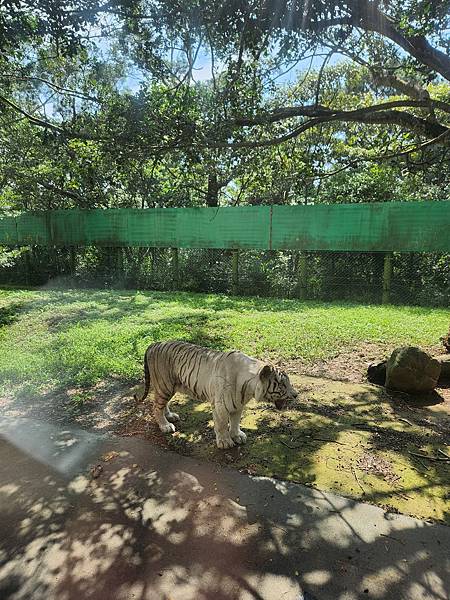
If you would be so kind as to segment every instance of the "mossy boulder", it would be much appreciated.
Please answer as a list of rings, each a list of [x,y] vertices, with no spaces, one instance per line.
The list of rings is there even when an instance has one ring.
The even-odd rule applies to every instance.
[[[441,366],[440,362],[421,349],[413,346],[408,346],[395,349],[386,364],[386,388],[406,392],[412,394],[428,392],[434,389],[437,385],[441,370]]]

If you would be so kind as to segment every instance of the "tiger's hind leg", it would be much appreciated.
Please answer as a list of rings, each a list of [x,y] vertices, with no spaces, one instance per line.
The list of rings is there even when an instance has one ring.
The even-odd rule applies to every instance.
[[[169,407],[169,403],[167,403],[165,407],[165,416],[167,420],[171,423],[173,423],[179,421],[180,419],[179,415],[177,413],[171,412],[170,408]]]
[[[173,433],[175,430],[175,426],[170,422],[168,420],[166,416],[167,404],[170,399],[166,397],[155,395],[153,406],[153,414],[157,424],[162,432],[169,433]]]

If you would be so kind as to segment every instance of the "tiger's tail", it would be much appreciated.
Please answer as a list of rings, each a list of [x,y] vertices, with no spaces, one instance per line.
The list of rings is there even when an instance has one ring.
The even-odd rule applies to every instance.
[[[147,357],[147,350],[144,356],[144,364],[145,384],[144,391],[142,397],[139,399],[137,395],[138,394],[134,394],[134,400],[140,403],[144,401],[148,394],[150,389],[151,382],[150,378],[150,374]]]

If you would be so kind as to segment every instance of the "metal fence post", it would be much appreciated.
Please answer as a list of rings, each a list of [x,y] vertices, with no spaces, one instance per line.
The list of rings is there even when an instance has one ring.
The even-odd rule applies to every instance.
[[[232,251],[232,294],[237,295],[238,294],[239,284],[239,252],[237,249]]]
[[[299,256],[297,269],[298,289],[298,295],[299,299],[305,299],[307,295],[307,258],[305,252],[300,252]]]
[[[391,290],[392,268],[392,253],[388,252],[384,256],[383,282],[382,300],[382,304],[388,304],[390,301]]]
[[[69,250],[69,263],[70,275],[73,276],[76,274],[77,262],[77,251],[76,247],[70,245]]]
[[[32,247],[30,246],[24,251],[25,267],[25,285],[29,285],[31,281],[31,269],[32,271],[31,262],[32,264],[30,253],[31,255]]]
[[[172,255],[172,263],[173,279],[174,289],[178,290],[179,284],[179,253],[178,248],[175,247],[171,249]]]
[[[121,276],[123,272],[123,253],[122,248],[123,247],[119,246],[116,249],[116,274]]]

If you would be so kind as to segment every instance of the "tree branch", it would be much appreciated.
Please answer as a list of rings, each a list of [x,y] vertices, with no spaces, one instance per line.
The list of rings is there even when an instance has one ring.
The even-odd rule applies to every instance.
[[[29,120],[32,124],[48,129],[52,130],[59,133],[64,133],[64,130],[58,126],[30,114],[8,99],[0,95],[0,102],[2,102],[21,114]]]
[[[442,75],[445,79],[450,80],[450,56],[433,47],[423,35],[405,35],[397,29],[393,21],[378,9],[378,2],[364,0],[360,0],[352,6],[351,20],[353,24],[366,30],[378,33],[388,38],[399,46],[409,54],[431,69]]]
[[[40,180],[36,180],[36,183],[45,189],[53,192],[65,197],[75,200],[82,206],[87,206],[86,199],[81,196],[75,192],[69,190],[65,190],[53,184],[48,183]]]
[[[311,181],[331,177],[351,167],[355,167],[362,162],[381,162],[385,160],[388,160],[405,156],[408,158],[410,154],[420,151],[429,146],[442,141],[442,138],[450,136],[450,129],[448,131],[433,139],[419,145],[415,145],[412,147],[396,153],[391,153],[383,155],[378,155],[370,157],[359,157],[350,161],[341,167],[333,171],[327,172],[323,174],[314,176],[309,178]]]
[[[351,60],[367,69],[370,73],[375,84],[392,88],[402,95],[405,95],[417,100],[430,99],[430,95],[427,89],[422,87],[413,81],[406,81],[400,78],[386,68],[372,65],[359,55],[354,53],[347,47],[327,41],[325,45],[335,52],[348,56]]]
[[[433,139],[433,143],[447,143],[449,128],[434,121],[427,120],[407,112],[394,110],[385,110],[385,108],[403,106],[421,107],[430,105],[427,101],[411,101],[394,101],[350,111],[334,110],[320,106],[318,107],[310,106],[282,108],[267,114],[252,118],[238,118],[229,123],[230,126],[248,126],[273,123],[288,118],[299,116],[307,116],[312,117],[291,131],[281,136],[265,140],[234,142],[218,142],[212,139],[207,139],[207,146],[214,148],[250,148],[274,146],[294,138],[321,123],[340,122],[355,122],[359,123],[397,125]]]
[[[20,81],[38,81],[45,84],[53,89],[58,92],[75,96],[81,99],[85,99],[96,103],[100,103],[99,99],[85,94],[69,88],[65,88],[43,78],[35,76],[23,76],[11,74],[1,74],[0,78],[13,79]]]
[[[226,124],[230,126],[248,126],[268,124],[295,117],[322,117],[333,118],[347,117],[352,120],[355,117],[376,112],[386,111],[393,108],[429,108],[430,102],[436,107],[446,112],[450,112],[450,105],[444,102],[435,100],[421,99],[423,100],[397,100],[374,105],[350,111],[336,110],[319,105],[309,105],[289,107],[285,107],[260,115],[252,117],[238,117]]]
[[[84,132],[76,132],[66,129],[37,117],[29,113],[4,96],[0,96],[0,103],[2,102],[17,112],[23,115],[30,123],[39,127],[53,131],[69,139],[77,139],[99,141],[107,141]]]
[[[212,147],[258,147],[273,146],[293,138],[321,123],[327,123],[336,121],[345,122],[355,122],[375,124],[393,124],[416,132],[429,138],[434,138],[448,131],[447,127],[436,122],[422,118],[405,111],[391,110],[395,108],[401,108],[405,107],[418,108],[424,107],[429,108],[431,102],[427,100],[398,100],[362,108],[351,111],[335,110],[326,107],[309,105],[296,107],[284,107],[271,112],[253,117],[238,117],[224,125],[230,129],[235,127],[265,125],[296,117],[309,117],[310,119],[288,133],[276,138],[254,142],[240,142],[228,143],[209,140],[208,144]],[[445,103],[430,101],[443,110],[449,111],[450,107]]]

